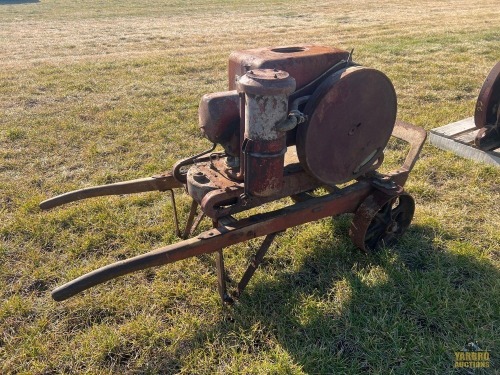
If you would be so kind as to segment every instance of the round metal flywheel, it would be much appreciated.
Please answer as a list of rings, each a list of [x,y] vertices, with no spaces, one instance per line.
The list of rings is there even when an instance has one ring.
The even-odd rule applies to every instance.
[[[356,66],[343,69],[325,79],[309,99],[304,111],[309,121],[298,126],[296,141],[299,160],[304,169],[320,181],[328,185],[340,184],[354,179],[370,170],[375,169],[380,164],[379,160],[383,155],[383,151],[391,135],[396,120],[397,102],[395,91],[391,82],[383,73],[374,69]]]
[[[477,128],[483,128],[488,125],[495,125],[499,123],[500,109],[500,60],[492,69],[484,82],[479,94],[476,104],[474,119],[475,124]]]

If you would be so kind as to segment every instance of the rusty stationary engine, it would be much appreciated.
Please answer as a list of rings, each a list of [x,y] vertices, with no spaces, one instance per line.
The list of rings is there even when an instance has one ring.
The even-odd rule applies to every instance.
[[[350,181],[377,168],[381,164],[384,148],[390,137],[395,123],[397,107],[395,91],[389,79],[377,70],[360,66],[352,62],[348,51],[318,46],[300,46],[279,48],[265,48],[236,52],[229,57],[229,91],[204,95],[199,108],[201,130],[207,139],[223,147],[227,156],[222,160],[210,160],[192,167],[188,172],[186,180],[189,193],[210,217],[216,217],[271,200],[306,192],[322,184],[332,186]],[[176,178],[184,180],[177,171]],[[285,158],[289,146],[289,155]]]
[[[180,237],[191,239],[104,267],[70,282],[53,291],[55,300],[62,300],[101,282],[144,268],[172,262],[203,253],[215,252],[220,293],[225,302],[230,300],[224,275],[223,248],[255,237],[266,236],[261,247],[237,286],[236,296],[242,292],[277,234],[289,228],[311,221],[344,213],[355,213],[350,233],[355,245],[364,250],[371,250],[390,244],[406,230],[414,215],[414,201],[402,188],[418,156],[426,135],[424,130],[396,120],[397,102],[394,88],[388,77],[378,70],[353,63],[350,51],[313,45],[302,45],[290,47],[263,48],[234,52],[229,59],[229,91],[203,95],[199,108],[199,120],[202,133],[214,145],[210,150],[175,163],[172,172],[142,179],[84,189],[64,194],[41,203],[41,208],[46,209],[76,200],[100,195],[121,194],[155,190],[170,191],[175,188],[184,188],[193,200],[188,223]],[[382,174],[377,171],[383,161],[384,151],[391,135],[410,143],[410,151],[403,165],[392,173]],[[237,219],[234,215],[265,203],[291,196],[292,203],[279,210]],[[194,236],[198,223],[206,216],[214,223],[212,230]]]

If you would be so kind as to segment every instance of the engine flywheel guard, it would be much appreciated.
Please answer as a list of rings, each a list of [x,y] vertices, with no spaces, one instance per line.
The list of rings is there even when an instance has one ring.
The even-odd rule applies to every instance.
[[[376,163],[381,156],[393,130],[397,109],[396,93],[390,80],[381,72],[374,69],[356,66],[344,69],[333,74],[324,81],[315,91],[303,111],[308,117],[308,121],[298,127],[296,140],[299,159],[303,168],[320,181],[329,185],[340,184],[351,180],[377,167],[381,163]]]

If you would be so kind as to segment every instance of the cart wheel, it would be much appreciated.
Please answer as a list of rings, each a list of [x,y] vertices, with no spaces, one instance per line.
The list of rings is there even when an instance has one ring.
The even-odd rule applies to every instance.
[[[414,200],[409,194],[402,192],[394,196],[390,196],[380,191],[376,191],[365,199],[356,212],[351,225],[349,233],[354,244],[361,249],[365,251],[373,251],[392,244],[403,234],[410,224],[413,217],[415,206]]]

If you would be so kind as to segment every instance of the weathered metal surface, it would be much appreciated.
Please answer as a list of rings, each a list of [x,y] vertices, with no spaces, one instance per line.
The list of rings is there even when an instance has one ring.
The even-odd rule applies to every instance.
[[[314,189],[320,186],[320,183],[302,170],[297,170],[294,168],[286,167],[284,176],[282,189],[271,197],[247,196],[244,193],[244,187],[232,187],[224,190],[220,189],[214,190],[208,193],[203,199],[201,203],[201,207],[208,217],[214,218],[218,218],[248,210],[263,204],[269,202]]]
[[[273,242],[278,232],[272,233],[267,235],[261,245],[259,249],[251,260],[251,261],[237,286],[237,296],[241,295],[246,287],[251,278],[261,263],[265,255],[269,249]]]
[[[239,121],[240,117],[237,106],[237,99],[234,95],[237,86],[236,78],[244,75],[251,69],[276,69],[286,71],[296,79],[296,91],[290,95],[290,102],[299,97],[312,94],[326,76],[350,64],[348,52],[340,49],[310,45],[301,45],[290,47],[273,47],[248,50],[236,52],[231,55],[229,63],[229,86],[231,91],[204,95],[200,103],[199,111],[200,125],[202,132],[206,138],[215,143],[221,144],[228,154],[238,158],[241,144],[243,140],[239,141],[240,133]],[[296,132],[295,129],[287,133],[287,145],[295,145]]]
[[[230,85],[236,74],[240,75],[237,91],[205,95],[201,100],[199,112],[201,132],[215,144],[211,149],[176,163],[171,174],[74,191],[41,203],[43,209],[94,196],[132,193],[155,190],[167,191],[177,187],[184,187],[193,200],[183,237],[191,236],[204,216],[210,217],[215,228],[190,239],[132,258],[112,264],[82,276],[54,290],[53,299],[62,300],[100,283],[138,270],[170,263],[193,256],[216,252],[217,277],[219,293],[224,301],[230,301],[226,288],[223,252],[225,247],[258,237],[267,236],[238,285],[238,294],[242,292],[257,268],[276,234],[292,227],[323,218],[345,213],[355,213],[352,232],[354,244],[366,250],[390,242],[406,229],[413,214],[413,199],[402,188],[418,156],[426,136],[423,130],[402,122],[395,122],[396,98],[392,85],[385,75],[373,69],[355,67],[347,51],[315,46],[298,46],[241,51],[230,56]],[[410,143],[410,151],[402,167],[384,176],[375,171],[383,160],[383,150],[391,134]],[[297,203],[281,209],[236,220],[231,215],[284,197],[292,197]],[[311,191],[322,186],[330,193],[319,198]],[[172,194],[176,232],[181,235],[177,219],[175,201]],[[287,144],[294,144],[297,136],[297,154],[292,148],[285,154]],[[342,188],[333,185],[355,180],[352,185]],[[226,151],[214,153],[216,143],[221,144]]]
[[[183,232],[181,237],[182,239],[186,239],[190,237],[195,229],[195,218],[197,211],[197,209],[199,205],[197,201],[193,199],[192,201],[188,218],[186,222],[185,228]],[[196,223],[196,228],[199,223],[199,221],[197,225]],[[200,220],[201,222],[201,217]]]
[[[263,214],[258,214],[238,221],[231,225],[223,225],[205,232],[196,237],[171,245],[128,259],[111,264],[82,276],[54,290],[51,296],[57,301],[62,301],[74,295],[91,287],[120,276],[150,267],[159,266],[202,254],[215,252],[224,247],[280,231],[312,221],[331,216],[355,211],[359,205],[371,192],[371,185],[367,182],[363,181],[347,187],[336,193],[302,202],[274,211]]]
[[[474,140],[474,145],[480,149],[484,151],[488,151],[493,150],[500,147],[500,126],[496,125],[492,126],[487,125],[479,130]]]
[[[177,237],[181,237],[181,235],[179,223],[175,198],[175,194],[173,189],[171,189],[169,190],[170,194],[172,207],[174,221],[175,229],[175,233]]]
[[[322,197],[311,197],[306,200],[279,210],[262,214],[254,215],[236,222],[226,222],[223,218],[219,220],[219,227],[203,233],[196,237],[185,241],[152,251],[148,253],[109,265],[82,276],[54,290],[52,294],[53,298],[58,301],[64,300],[91,287],[112,279],[138,270],[170,263],[205,253],[217,251],[221,248],[262,236],[285,230],[289,228],[326,217],[359,210],[360,204],[375,191],[370,180],[366,179]],[[413,142],[403,168],[397,170],[390,174],[391,178],[395,181],[405,181],[418,156],[419,151],[425,138],[425,132],[417,131],[417,128],[408,124],[401,123],[396,126],[398,134],[394,135]],[[405,128],[410,135],[404,138]],[[360,245],[366,248],[364,243]]]
[[[476,105],[474,119],[476,126],[480,129],[475,138],[474,142],[475,146],[482,150],[488,151],[500,147],[500,62],[498,62],[489,73],[480,91]]]
[[[296,81],[296,90],[300,89],[317,78],[332,66],[342,60],[346,60],[350,53],[341,49],[312,45],[297,45],[295,46],[258,48],[234,52],[230,55],[228,72],[229,90],[236,89],[236,77],[244,75],[248,70],[257,69],[276,69],[288,72]]]
[[[245,192],[246,196],[271,197],[279,193],[283,187],[284,156],[286,151],[286,138],[284,132],[282,137],[278,139],[269,141],[258,141],[247,138],[243,147],[244,169],[245,182],[244,184]]]
[[[199,123],[200,129],[203,135],[212,142],[222,145],[227,154],[234,156],[240,156],[240,131],[239,126],[240,120],[239,105],[240,99],[237,92],[234,89],[233,91],[214,93],[203,95],[199,105]]]
[[[188,170],[187,189],[189,194],[196,202],[201,204],[202,211],[209,217],[215,220],[222,217],[244,211],[271,201],[314,189],[321,185],[318,181],[303,170],[298,163],[294,146],[286,155],[286,164],[283,170],[283,185],[281,191],[269,197],[244,196],[244,184],[231,178],[227,165],[224,158],[215,158],[209,161],[198,163]]]
[[[372,251],[385,246],[389,246],[395,242],[405,231],[408,227],[413,217],[415,205],[413,198],[409,195],[403,192],[401,187],[391,195],[381,191],[375,191],[366,198],[361,204],[356,212],[351,224],[350,233],[351,238],[354,244],[361,249],[367,251]]]
[[[214,143],[211,148],[198,154],[185,159],[180,160],[174,164],[172,169],[172,173],[175,179],[179,182],[185,184],[187,180],[187,174],[189,167],[197,162],[203,162],[209,160],[213,157],[212,151],[214,151],[217,145]],[[210,154],[210,157],[205,155]]]
[[[282,95],[287,96],[295,90],[296,86],[296,81],[288,72],[276,69],[255,69],[247,71],[238,81],[237,86],[237,92],[243,92],[247,95],[254,96],[271,96],[273,97]],[[275,105],[281,105],[281,100]]]
[[[485,80],[478,96],[475,109],[474,120],[476,127],[481,128],[485,127],[487,125],[491,125],[498,124],[500,115],[499,109],[500,101],[500,60],[492,69]]]
[[[244,139],[242,147],[244,163],[244,182],[245,194],[255,196],[268,197],[278,193],[282,189],[283,181],[284,155],[286,151],[286,133],[277,129],[278,125],[286,119],[288,114],[288,97],[295,89],[295,80],[286,72],[273,69],[258,69],[248,71],[238,82],[238,91],[245,94],[245,124]]]
[[[153,176],[153,177],[137,179],[133,180],[98,186],[91,187],[69,192],[46,200],[40,203],[40,208],[44,210],[56,207],[61,205],[80,200],[89,198],[102,196],[128,194],[152,191],[167,191],[176,188],[182,187],[183,185],[173,178],[172,174],[168,173]]]
[[[396,118],[397,104],[395,91],[389,79],[382,73],[374,69],[359,67],[351,67],[337,72],[327,78],[314,93],[306,106],[304,112],[310,120],[297,128],[297,150],[302,166],[316,178],[326,184],[331,185],[344,183],[364,174],[371,169],[381,155],[390,137]]]
[[[243,184],[229,177],[227,164],[225,158],[214,158],[209,161],[198,163],[189,169],[187,179],[187,189],[189,194],[196,202],[201,203],[204,197],[211,191],[218,190],[225,192],[236,189],[240,189],[243,193]]]
[[[427,137],[427,133],[424,129],[397,119],[391,135],[410,144],[410,148],[403,164],[397,171],[388,174],[398,185],[403,186],[406,182],[408,177],[416,162],[417,161],[422,148]]]

